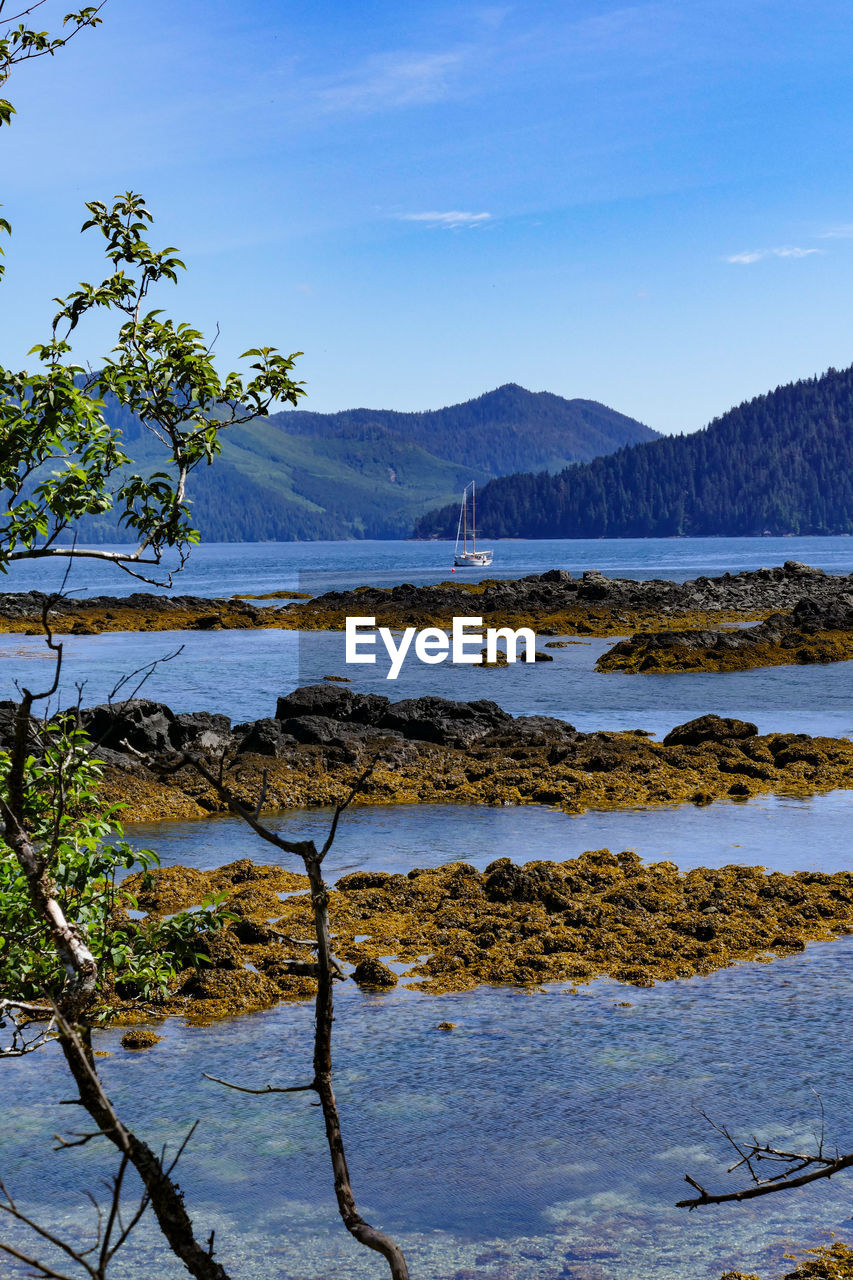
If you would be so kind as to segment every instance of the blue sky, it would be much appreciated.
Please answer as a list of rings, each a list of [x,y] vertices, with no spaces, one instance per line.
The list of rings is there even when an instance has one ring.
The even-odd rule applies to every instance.
[[[190,270],[162,304],[209,333],[220,324],[219,353],[229,366],[244,347],[264,343],[306,352],[298,367],[309,392],[303,407],[324,411],[350,407],[431,408],[469,398],[504,382],[603,401],[664,431],[693,430],[739,401],[778,384],[853,361],[853,7],[842,0],[688,0],[627,4],[540,0],[502,4],[431,0],[291,3],[108,0],[100,29],[83,34],[61,55],[17,69],[6,90],[19,110],[13,128],[0,132],[0,198],[14,227],[0,299],[0,361],[23,366],[27,348],[47,334],[52,297],[99,273],[97,241],[78,234],[85,201],[132,187],[144,193],[157,219],[156,239],[180,248]],[[96,326],[81,334],[79,356],[96,362],[109,334]]]

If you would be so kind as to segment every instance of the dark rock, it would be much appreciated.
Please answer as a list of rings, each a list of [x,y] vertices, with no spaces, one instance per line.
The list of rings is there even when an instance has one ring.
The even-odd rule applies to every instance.
[[[390,705],[378,722],[378,727],[396,730],[409,739],[433,742],[456,747],[465,747],[499,727],[511,723],[512,717],[492,701],[453,702],[439,697],[427,697],[403,700]]]
[[[784,563],[783,568],[784,573],[790,577],[822,576],[826,577],[825,571],[821,569],[812,567],[801,562],[789,560]]]
[[[80,711],[81,725],[95,744],[121,752],[125,750],[125,743],[135,750],[147,754],[156,754],[174,749],[177,744],[176,717],[167,705],[144,699],[135,699],[111,705],[103,704]]]
[[[177,747],[194,749],[203,752],[217,752],[231,740],[231,719],[223,714],[203,712],[181,713],[176,716],[172,732],[172,737]]]
[[[245,735],[237,748],[238,753],[243,754],[248,753],[273,757],[279,756],[286,741],[282,733],[282,727],[278,719],[264,718],[250,724]],[[238,730],[244,726],[235,726]]]
[[[349,746],[357,745],[370,730],[369,726],[356,722],[343,722],[318,716],[303,716],[279,722],[282,732],[298,742],[310,744]]]
[[[352,722],[369,725],[376,724],[389,704],[389,699],[379,695],[357,694],[346,688],[338,688],[328,684],[316,684],[298,689],[277,700],[275,719],[282,721],[306,717],[317,717],[344,722]]]
[[[355,982],[364,989],[387,989],[397,985],[397,975],[383,963],[377,959],[365,959],[357,965],[352,975]]]
[[[709,741],[724,741],[732,739],[742,739],[756,735],[758,731],[755,724],[731,718],[725,718],[710,714],[695,719],[673,728],[663,739],[663,746],[675,746],[679,745],[694,746]]]

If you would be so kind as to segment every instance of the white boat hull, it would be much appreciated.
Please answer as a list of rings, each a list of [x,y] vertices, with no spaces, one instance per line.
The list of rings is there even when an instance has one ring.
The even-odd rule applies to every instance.
[[[455,567],[486,567],[492,565],[493,551],[482,551],[462,553],[455,555],[454,560]]]

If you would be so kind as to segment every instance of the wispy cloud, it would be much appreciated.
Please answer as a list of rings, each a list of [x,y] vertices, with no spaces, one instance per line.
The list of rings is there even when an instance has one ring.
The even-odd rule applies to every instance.
[[[462,50],[421,54],[410,52],[389,53],[369,58],[354,72],[316,90],[316,102],[328,112],[372,113],[392,108],[434,103],[451,95],[453,75],[465,59]]]
[[[853,224],[843,224],[827,230],[820,234],[820,239],[846,239],[853,238]]]
[[[804,248],[796,246],[783,246],[771,248],[748,251],[726,256],[724,261],[731,264],[749,265],[764,259],[773,257],[787,259],[800,259],[817,254],[822,254],[822,250],[815,248]]]
[[[404,221],[421,223],[431,227],[446,228],[474,227],[482,225],[491,220],[492,215],[488,212],[474,212],[453,210],[444,212],[432,211],[400,214],[399,218]]]

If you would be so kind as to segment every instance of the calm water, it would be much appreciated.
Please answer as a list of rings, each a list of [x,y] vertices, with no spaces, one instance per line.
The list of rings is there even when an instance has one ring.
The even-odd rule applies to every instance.
[[[85,681],[84,702],[92,704],[106,699],[123,675],[184,647],[178,658],[157,667],[145,686],[145,695],[168,703],[175,711],[218,710],[239,721],[272,714],[277,696],[329,674],[348,674],[355,690],[380,692],[394,699],[433,693],[452,698],[491,697],[511,713],[559,715],[583,730],[641,728],[660,734],[691,717],[709,712],[750,718],[763,730],[853,735],[853,669],[850,664],[768,669],[743,673],[654,676],[598,675],[592,670],[597,656],[615,641],[593,640],[550,651],[555,661],[492,670],[406,661],[397,681],[387,680],[388,660],[380,645],[377,665],[345,665],[343,633],[250,632],[119,634],[65,639],[66,663],[57,706],[76,701],[76,682]],[[213,596],[309,584],[312,591],[367,582],[436,581],[447,578],[446,544],[406,542],[215,545],[197,548],[178,589]],[[594,565],[613,575],[683,579],[800,559],[839,574],[853,571],[853,539],[840,538],[694,539],[502,542],[495,572],[515,574],[562,566],[577,572]],[[49,654],[39,637],[0,636],[0,698],[15,696],[16,681],[32,686],[51,678]],[[80,592],[133,590],[137,583],[103,567],[79,561],[74,579]],[[56,566],[16,566],[9,575],[9,586],[46,586]]]
[[[340,991],[336,1036],[337,1083],[355,1184],[366,1214],[398,1235],[420,1280],[612,1280],[697,1280],[736,1266],[780,1269],[786,1247],[825,1238],[826,1229],[847,1229],[851,1187],[843,1179],[764,1202],[690,1214],[674,1208],[686,1171],[715,1186],[726,1185],[727,1153],[696,1112],[697,1105],[736,1128],[795,1143],[807,1143],[818,1120],[811,1085],[823,1096],[830,1138],[846,1149],[853,1139],[853,1092],[849,1070],[849,1014],[853,939],[809,947],[803,956],[640,990],[602,981],[575,993],[560,985],[534,997],[491,987],[469,995],[428,998],[401,990],[366,998],[348,983]],[[201,1078],[202,1071],[258,1086],[303,1080],[310,1057],[311,1009],[284,1005],[266,1013],[205,1028],[165,1026],[166,1043],[137,1056],[120,1050],[117,1031],[98,1036],[99,1047],[114,1053],[100,1064],[111,1096],[153,1143],[174,1142],[196,1118],[202,1122],[182,1163],[180,1180],[202,1235],[215,1228],[220,1258],[242,1280],[367,1280],[384,1274],[374,1258],[353,1246],[337,1223],[318,1114],[303,1098],[263,1099],[228,1093]],[[16,1100],[15,1125],[5,1130],[4,1176],[26,1207],[65,1227],[80,1201],[74,1179],[94,1188],[106,1168],[98,1148],[49,1155],[52,1133],[75,1123],[58,1103],[69,1087],[54,1057],[46,1052],[39,1061],[4,1064],[6,1087]],[[185,1273],[140,1246],[119,1270],[123,1280],[167,1280]],[[435,1030],[440,1019],[458,1024],[452,1034]]]
[[[399,1235],[421,1280],[713,1280],[729,1268],[780,1273],[786,1248],[850,1233],[850,1178],[752,1204],[689,1214],[674,1209],[686,1171],[715,1186],[724,1182],[727,1153],[695,1111],[790,1144],[805,1143],[818,1121],[811,1086],[823,1096],[831,1142],[853,1144],[853,1084],[849,1073],[852,937],[767,965],[747,964],[713,976],[640,990],[602,981],[578,991],[558,985],[535,997],[500,988],[435,999],[403,990],[369,997],[342,983],[336,1029],[337,1077],[356,1188],[366,1215]],[[118,1030],[98,1034],[106,1086],[152,1144],[175,1140],[197,1117],[201,1124],[182,1165],[181,1183],[203,1236],[215,1227],[221,1259],[240,1280],[364,1280],[384,1273],[374,1257],[352,1245],[336,1218],[318,1115],[302,1097],[272,1101],[223,1092],[201,1078],[202,1070],[256,1084],[300,1081],[310,1058],[311,1008],[300,1004],[205,1028],[165,1025],[165,1043],[143,1055],[121,1051]],[[776,799],[570,817],[545,807],[504,810],[441,806],[350,810],[330,860],[332,877],[364,864],[392,871],[460,858],[482,866],[498,856],[566,858],[590,847],[632,848],[650,860],[668,857],[684,867],[742,862],[777,869],[852,869],[853,792],[802,800]],[[755,719],[761,729],[853,734],[850,664],[707,676],[597,676],[591,668],[605,641],[552,651],[554,663],[495,671],[409,666],[393,685],[381,669],[357,668],[353,687],[400,697],[426,692],[495,699],[512,712],[560,715],[584,729],[642,727],[658,733],[707,710]],[[340,636],[264,632],[74,638],[67,641],[66,702],[76,680],[87,679],[85,702],[101,700],[120,675],[185,643],[183,656],[158,669],[145,692],[180,709],[216,708],[238,719],[270,714],[277,694],[343,669]],[[443,579],[450,561],[445,544],[357,543],[202,547],[179,589],[210,594]],[[96,1146],[50,1155],[51,1134],[76,1122],[59,1103],[69,1087],[51,1050],[36,1061],[3,1063],[4,1130],[0,1171],[21,1200],[63,1230],[80,1222],[80,1186],[96,1187],[106,1167]],[[596,567],[615,575],[684,578],[799,559],[840,574],[853,570],[853,541],[838,538],[497,544],[492,575]],[[158,848],[165,861],[211,867],[246,855],[268,861],[240,823],[223,819],[132,829],[132,840]],[[11,696],[16,678],[37,685],[49,671],[39,643],[25,636],[0,642],[0,697]],[[166,1260],[147,1235],[118,1270],[122,1280],[170,1280],[186,1273]],[[323,833],[328,815],[320,811],[276,818],[292,836]],[[86,565],[75,585],[81,593],[121,588]],[[14,586],[46,585],[44,572],[14,573]],[[458,1024],[451,1034],[435,1030],[444,1019]]]
[[[747,802],[719,801],[707,807],[684,805],[572,815],[544,806],[501,808],[453,805],[354,807],[347,811],[325,866],[328,880],[364,867],[393,873],[406,872],[414,866],[437,866],[450,861],[466,861],[481,869],[501,856],[520,863],[533,858],[563,860],[593,848],[632,849],[648,861],[670,859],[682,869],[735,863],[791,873],[798,870],[853,871],[853,791],[838,791],[805,800],[788,797],[759,796]],[[259,841],[240,819],[224,816],[205,821],[131,825],[126,830],[135,847],[156,848],[164,864],[179,864],[208,870],[245,857],[300,870],[298,862]],[[332,810],[281,812],[269,824],[288,839],[323,842]]]
[[[368,541],[292,543],[204,544],[194,550],[185,570],[175,578],[175,589],[181,593],[214,596],[296,589],[316,592],[365,584],[428,583],[447,580],[451,575],[453,544],[446,542]],[[776,565],[792,558],[840,575],[853,572],[853,540],[848,537],[800,537],[796,538],[723,538],[496,541],[494,563],[487,571],[459,570],[456,574],[466,581],[539,573],[558,566],[576,574],[596,567],[607,575],[638,578],[658,577],[676,580]],[[73,594],[116,594],[152,589],[114,569],[89,561],[77,560],[67,584]],[[3,590],[56,589],[62,580],[65,565],[21,562],[13,565],[5,579],[0,579]]]
[[[318,682],[325,674],[349,675],[354,691],[380,693],[394,700],[427,694],[464,699],[489,697],[513,714],[544,714],[563,718],[582,730],[642,728],[659,735],[687,719],[710,712],[750,719],[763,731],[805,732],[844,736],[853,735],[853,663],[767,668],[748,672],[646,676],[594,672],[594,661],[614,640],[593,640],[553,650],[554,662],[478,669],[447,664],[429,667],[413,660],[404,664],[398,680],[386,680],[387,662],[371,667],[344,664],[344,633],[298,633],[268,630],[248,632],[138,633],[66,638],[66,659],[57,706],[68,706],[76,700],[76,682],[85,680],[84,703],[103,702],[123,675],[183,647],[181,655],[157,668],[144,687],[144,695],[169,704],[176,711],[215,710],[230,715],[235,722],[274,714],[276,698],[300,685]],[[15,682],[48,688],[54,675],[50,655],[40,637],[0,635],[0,698],[15,697]]]

